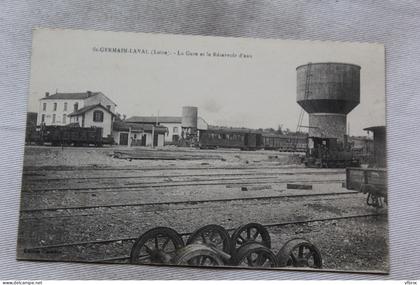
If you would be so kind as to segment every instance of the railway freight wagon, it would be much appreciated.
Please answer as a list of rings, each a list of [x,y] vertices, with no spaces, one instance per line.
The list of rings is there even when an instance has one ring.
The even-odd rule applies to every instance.
[[[223,148],[238,148],[242,150],[255,150],[261,147],[262,135],[259,133],[248,130],[243,130],[237,129],[233,130],[229,129],[215,129],[213,130],[206,130],[200,131],[199,143],[199,147],[208,149]]]
[[[53,145],[70,145],[77,146],[90,145],[101,146],[104,142],[102,136],[102,128],[85,128],[79,127],[57,126],[45,126],[40,129],[40,143],[50,143]]]
[[[268,134],[262,133],[262,148],[269,150],[277,150],[287,152],[295,151],[300,152],[305,152],[307,147],[307,136],[300,136],[272,134]]]

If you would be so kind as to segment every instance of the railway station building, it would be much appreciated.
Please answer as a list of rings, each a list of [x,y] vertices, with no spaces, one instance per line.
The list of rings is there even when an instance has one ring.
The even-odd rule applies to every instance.
[[[85,91],[87,92],[75,93],[60,93],[50,94],[47,92],[44,97],[39,100],[39,105],[37,119],[37,126],[43,124],[47,126],[53,125],[58,126],[72,125],[76,124],[82,127],[100,127],[103,131],[102,136],[107,137],[112,135],[112,124],[114,120],[116,104],[101,92],[97,92]]]
[[[134,116],[127,119],[126,122],[131,123],[146,124],[144,125],[164,126],[167,128],[167,132],[166,132],[164,137],[165,143],[169,144],[177,142],[182,136],[182,116]],[[197,119],[197,130],[208,130],[208,124],[203,118],[199,117]]]
[[[165,135],[168,131],[167,127],[163,126],[164,125],[155,126],[152,124],[147,124],[135,123],[123,121],[115,121],[113,124],[113,137],[114,141],[117,145],[128,146],[157,146],[159,147],[164,145]]]
[[[77,110],[73,112],[68,115],[70,124],[75,124],[81,127],[97,127],[102,128],[102,136],[107,137],[112,135],[112,125],[115,115],[108,109],[100,104],[94,105],[89,105]]]

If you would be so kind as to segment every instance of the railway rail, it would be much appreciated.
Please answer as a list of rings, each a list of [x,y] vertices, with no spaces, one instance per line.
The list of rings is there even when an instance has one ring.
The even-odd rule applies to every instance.
[[[260,173],[251,172],[247,173],[228,173],[230,174],[222,173],[218,173],[196,174],[179,174],[163,175],[152,175],[130,176],[115,176],[111,177],[107,176],[81,177],[56,178],[34,178],[26,175],[26,181],[30,182],[37,181],[47,182],[52,181],[75,180],[88,180],[119,179],[152,178],[162,178],[185,177],[197,177],[222,176],[259,176],[257,175],[265,176],[263,175],[270,176],[274,174],[281,175],[295,175],[298,173],[294,172],[268,173]],[[344,174],[344,171],[327,171],[322,173],[323,175],[338,174]],[[309,171],[301,172],[297,174],[304,175],[319,175],[319,172]]]
[[[84,212],[76,212],[71,210],[77,210],[79,209],[73,209],[61,210],[59,215],[51,215],[50,211],[20,212],[22,213],[20,217],[21,220],[32,220],[55,219],[66,218],[99,216],[112,215],[116,215],[115,209],[112,211],[98,213],[94,210],[99,208],[92,208],[90,209],[85,209]],[[212,201],[207,201],[203,203],[191,203],[193,207],[191,205],[187,208],[174,208],[171,203],[158,205],[159,207],[159,213],[170,212],[175,212],[189,210],[201,210],[206,209],[219,210],[225,206],[218,206],[216,207]],[[152,205],[143,206],[139,209],[135,209],[137,214],[143,213],[155,213],[156,209],[154,208],[154,204],[150,204]],[[260,199],[258,206],[267,206],[272,205],[272,201],[270,199],[266,199],[267,201]],[[279,198],[283,198],[287,199],[294,198],[299,198],[303,195],[292,197],[276,197]],[[349,192],[349,194],[354,194],[355,197],[357,193]],[[347,197],[351,197],[354,195],[344,195]],[[120,207],[122,212],[125,207]],[[37,213],[41,215],[33,215],[37,212]],[[246,200],[250,202],[252,199]],[[177,205],[183,205],[181,203]],[[106,209],[112,209],[111,207]],[[226,201],[229,202],[234,202],[232,201]],[[71,216],[69,213],[71,211]]]
[[[292,183],[296,182],[309,183],[340,183],[344,181],[342,179],[326,180],[299,180],[295,179],[281,180],[262,181],[242,182],[226,182],[226,181],[234,179],[216,179],[212,180],[203,180],[206,181],[219,181],[221,180],[225,182],[221,182],[206,183],[198,181],[190,181],[187,183],[180,181],[180,183],[164,183],[160,182],[146,183],[136,183],[128,184],[120,186],[108,186],[90,187],[68,188],[39,188],[23,190],[22,192],[37,192],[64,191],[75,191],[92,192],[98,190],[104,192],[108,190],[112,190],[123,189],[126,191],[142,191],[142,189],[165,188],[173,187],[196,186],[213,186],[227,185],[225,186],[234,185],[250,185],[255,184]],[[241,181],[245,180],[258,179],[254,178],[245,178]],[[267,179],[267,177],[263,177],[265,178],[260,179]]]
[[[387,213],[376,213],[372,214],[354,215],[334,217],[320,219],[316,219],[297,221],[293,221],[278,223],[264,224],[263,226],[268,228],[273,227],[279,227],[288,225],[301,224],[330,221],[351,219],[372,217],[387,216]],[[31,247],[24,248],[28,251],[40,250],[44,250],[63,247],[82,246],[90,245],[95,244],[102,244],[118,242],[123,241],[134,241],[139,237],[137,236],[133,237],[121,238],[101,240],[89,241],[78,242],[57,244],[43,246]],[[188,236],[192,234],[192,232],[184,232],[179,234],[182,236]],[[104,259],[98,260],[92,260],[87,262],[97,262],[104,261]],[[229,232],[235,231],[235,228],[225,229]],[[124,259],[128,259],[130,256],[124,256]],[[117,259],[122,259],[122,257],[117,257]]]
[[[53,211],[62,210],[86,209],[103,208],[125,207],[142,206],[168,205],[187,204],[192,204],[214,202],[246,201],[248,200],[281,199],[295,197],[303,197],[326,196],[349,195],[359,194],[355,191],[347,191],[349,192],[329,193],[301,194],[291,195],[284,195],[252,197],[245,197],[225,199],[213,199],[185,201],[174,201],[158,202],[142,203],[120,204],[98,205],[85,206],[63,207],[48,208],[26,209],[21,209],[21,212],[27,213],[30,212]]]
[[[229,235],[233,235],[234,227],[252,222],[260,223],[270,231],[272,241],[270,250],[277,250],[294,238],[306,239],[319,248],[325,260],[325,268],[332,269],[347,267],[357,269],[370,260],[369,256],[359,257],[364,254],[364,244],[372,244],[365,236],[380,238],[385,225],[385,211],[363,207],[364,196],[360,193],[342,188],[345,177],[344,169],[308,169],[299,165],[301,156],[270,151],[240,152],[236,150],[223,150],[205,151],[193,149],[178,149],[167,151],[172,156],[172,151],[181,152],[178,156],[199,157],[204,160],[144,161],[127,161],[111,157],[113,149],[98,149],[86,148],[86,154],[80,151],[85,148],[70,149],[44,148],[40,151],[28,149],[23,175],[18,254],[19,259],[121,263],[133,262],[130,254],[137,239],[151,229],[158,227],[170,227],[180,232],[185,244],[200,226],[216,224],[227,229]],[[286,186],[290,183],[313,186],[311,190],[290,189]],[[385,253],[385,241],[375,239],[376,249]],[[204,159],[214,154],[221,156],[220,160]],[[382,269],[387,264],[378,260],[376,268]],[[157,150],[144,150],[147,157]],[[340,261],[344,254],[352,258]],[[142,150],[134,156],[144,157]],[[195,245],[194,249],[206,249]],[[123,153],[129,158],[132,153]],[[343,238],[351,240],[347,244]],[[158,155],[167,155],[163,152]]]
[[[273,165],[267,166],[262,165],[257,167],[252,165],[246,166],[222,166],[224,167],[207,165],[181,167],[177,166],[176,168],[172,167],[130,167],[101,167],[103,166],[92,167],[91,165],[87,166],[34,166],[36,167],[29,166],[25,166],[23,170],[23,175],[28,175],[28,171],[51,171],[55,172],[68,171],[151,171],[158,170],[156,171],[177,170],[207,170],[211,169],[228,170],[242,170],[249,169],[247,170],[270,169],[277,169],[300,170],[307,170],[304,166],[296,167],[298,166],[283,165],[279,165],[274,162]],[[319,173],[322,173],[324,171],[331,171],[331,169],[319,169]],[[339,170],[342,172],[344,170]]]

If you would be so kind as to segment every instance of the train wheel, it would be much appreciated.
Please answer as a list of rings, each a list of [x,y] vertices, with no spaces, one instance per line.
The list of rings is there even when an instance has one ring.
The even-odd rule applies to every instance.
[[[211,224],[200,228],[191,234],[187,241],[186,245],[192,244],[199,243],[208,245],[216,248],[226,253],[231,254],[231,242],[230,237],[228,233],[225,228],[219,225]]]
[[[270,249],[258,242],[249,242],[245,244],[238,249],[237,253],[234,257],[234,265],[242,267],[278,267],[278,260],[276,256]]]
[[[319,250],[312,244],[308,241],[304,239],[292,239],[287,242],[280,250],[277,255],[280,267],[301,267],[318,268],[322,268],[322,258]]]
[[[210,247],[203,244],[191,244],[184,247],[178,251],[173,261],[173,264],[178,265],[203,266],[220,266],[225,265],[223,261],[216,251]]]
[[[130,260],[132,264],[169,264],[177,252],[180,248],[184,247],[184,243],[180,235],[173,229],[165,227],[159,227],[149,230],[138,238],[132,248],[130,256]]]
[[[237,228],[232,235],[231,239],[232,249],[233,254],[237,248],[245,244],[245,243],[253,241],[258,242],[269,248],[271,247],[271,241],[270,236],[268,232],[265,227],[258,223],[248,223],[250,224],[243,225]]]

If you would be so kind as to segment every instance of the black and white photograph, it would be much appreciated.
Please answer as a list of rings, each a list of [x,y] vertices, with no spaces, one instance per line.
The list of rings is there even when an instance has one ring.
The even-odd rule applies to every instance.
[[[386,148],[385,52],[383,44],[346,42],[243,38],[37,28],[33,30],[33,36],[17,249],[17,260],[124,264],[135,266],[156,265],[376,273],[389,274],[387,157]]]

